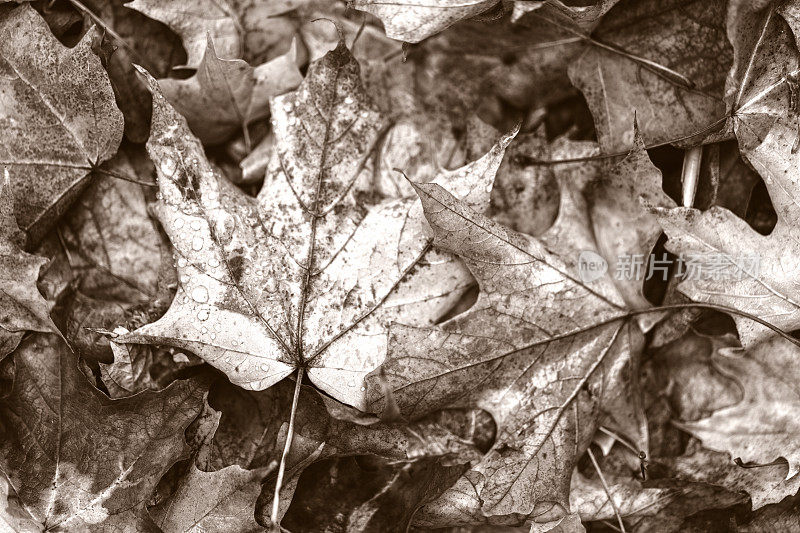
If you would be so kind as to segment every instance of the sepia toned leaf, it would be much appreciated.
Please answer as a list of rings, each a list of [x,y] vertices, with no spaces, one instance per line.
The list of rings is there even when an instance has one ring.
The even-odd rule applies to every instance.
[[[389,321],[406,315],[421,323],[431,323],[444,313],[470,285],[470,275],[453,257],[430,253],[426,225],[416,199],[383,197],[359,190],[356,182],[380,135],[380,119],[360,85],[357,63],[343,44],[313,65],[298,91],[271,100],[277,148],[258,199],[248,197],[210,167],[197,140],[186,131],[185,122],[166,101],[151,78],[155,113],[148,149],[157,167],[161,200],[156,211],[175,248],[180,284],[168,313],[158,321],[119,338],[117,342],[164,343],[190,350],[226,373],[235,384],[255,390],[266,389],[301,366],[315,385],[342,402],[364,407],[363,376],[378,366],[385,349],[384,331]],[[503,138],[488,154],[458,170],[442,172],[437,179],[479,208],[486,210],[493,176],[513,134]]]
[[[200,410],[204,391],[201,383],[189,381],[181,381],[158,393],[149,392],[121,400],[110,400],[90,384],[78,368],[76,357],[57,336],[38,334],[26,339],[13,355],[16,370],[13,389],[0,403],[4,432],[0,468],[7,475],[23,506],[46,530],[59,531],[85,530],[90,531],[128,527],[144,529],[144,506],[159,479],[182,454],[185,446],[183,431]],[[141,427],[153,427],[150,431],[141,431]]]
[[[0,165],[8,168],[15,202],[15,214],[21,229],[27,233],[29,242],[38,242],[88,182],[90,169],[113,156],[120,142],[123,126],[122,114],[117,109],[108,76],[102,68],[100,60],[91,50],[92,33],[87,33],[73,49],[60,44],[51,33],[44,21],[27,3],[3,14],[0,18],[0,31],[5,36],[0,43],[0,89],[4,96],[0,104],[0,135],[4,140],[0,150]]]

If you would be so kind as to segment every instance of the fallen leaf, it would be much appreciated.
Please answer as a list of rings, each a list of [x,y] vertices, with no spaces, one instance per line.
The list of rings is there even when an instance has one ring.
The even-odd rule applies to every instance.
[[[624,519],[655,515],[672,501],[676,492],[674,489],[657,487],[651,488],[645,488],[639,480],[631,479],[624,480],[607,477],[609,488],[608,493],[598,478],[588,478],[576,470],[573,474],[570,487],[570,507],[574,512],[579,514],[582,521],[587,522],[602,520],[616,521],[614,507],[619,511],[619,515]],[[609,497],[613,498],[614,506],[610,502]]]
[[[181,478],[176,492],[169,498],[150,510],[154,520],[164,533],[180,533],[192,531],[233,531],[240,532],[263,531],[262,527],[256,522],[254,514],[255,503],[261,491],[261,481],[269,469],[245,470],[235,465],[211,472],[202,472],[193,463],[188,472]]]
[[[37,283],[41,269],[47,262],[46,258],[26,253],[21,248],[25,236],[20,230],[15,219],[13,201],[10,185],[9,173],[6,168],[4,181],[0,187],[0,360],[13,351],[26,331],[52,332],[59,333],[57,328],[50,317],[50,306],[38,290]]]
[[[192,131],[206,145],[219,143],[228,139],[232,134],[245,128],[251,122],[265,117],[268,113],[268,101],[272,97],[295,89],[303,79],[296,65],[296,43],[286,54],[255,68],[238,59],[221,59],[217,55],[210,36],[202,60],[195,75],[185,80],[169,79],[158,80],[161,91],[177,111],[185,117]]]
[[[149,370],[152,363],[152,353],[149,347],[140,345],[124,345],[111,341],[110,345],[115,359],[111,364],[100,363],[101,378],[109,393],[110,397],[115,399],[133,395],[145,390],[158,390],[158,386],[149,375]],[[127,333],[128,331],[123,328],[118,328],[118,333]]]
[[[226,58],[241,57],[241,42],[235,14],[226,0],[203,0],[188,7],[179,0],[135,0],[125,5],[129,8],[136,10],[167,25],[180,36],[187,54],[186,68],[198,68],[206,49],[206,44],[209,37],[215,42],[219,56]]]
[[[569,66],[569,77],[585,96],[594,117],[597,136],[603,151],[612,152],[629,149],[632,139],[628,134],[634,115],[638,119],[646,145],[671,141],[703,130],[726,115],[723,97],[726,74],[731,61],[731,49],[725,37],[725,2],[718,0],[707,2],[677,0],[665,3],[657,0],[649,0],[632,6],[630,1],[618,4],[602,20],[592,34],[593,42],[589,43],[583,55]]]
[[[380,134],[379,117],[361,88],[356,61],[343,44],[312,66],[298,91],[271,100],[277,149],[258,199],[250,198],[209,167],[199,142],[186,130],[184,121],[158,92],[154,79],[150,81],[154,96],[154,121],[148,150],[157,167],[161,199],[156,211],[176,250],[180,286],[170,309],[159,321],[119,338],[118,342],[164,343],[190,350],[227,374],[234,384],[256,390],[265,389],[302,366],[315,384],[338,400],[357,407],[365,405],[361,379],[379,364],[387,340],[382,334],[389,321],[406,315],[419,323],[432,323],[454,304],[472,282],[469,274],[452,256],[430,253],[426,225],[416,199],[384,198],[360,189],[356,181]],[[460,169],[442,172],[437,179],[485,211],[493,176],[513,135],[504,137],[486,156]]]
[[[709,417],[694,422],[681,422],[678,426],[701,440],[704,446],[713,450],[730,453],[732,458],[739,458],[746,463],[766,464],[782,457],[788,461],[789,467],[786,480],[795,477],[800,470],[800,456],[796,439],[800,431],[796,426],[800,407],[800,390],[797,386],[796,361],[800,354],[800,348],[780,337],[773,337],[751,347],[745,354],[737,356],[728,351],[718,353],[714,360],[717,367],[740,383],[744,394],[742,401],[716,411]]]
[[[621,0],[598,0],[594,2],[587,2],[584,6],[582,2],[575,5],[571,2],[566,3],[559,0],[540,1],[534,0],[514,0],[511,18],[514,23],[530,12],[539,11],[547,11],[548,7],[551,12],[560,14],[572,21],[579,27],[585,30],[591,30],[611,8]]]
[[[37,242],[76,197],[88,180],[90,170],[112,156],[119,145],[123,129],[123,118],[115,104],[111,85],[98,57],[90,49],[95,30],[88,32],[74,48],[66,48],[57,41],[43,20],[29,5],[25,4],[5,13],[0,20],[0,32],[5,36],[0,43],[0,90],[4,95],[0,108],[0,135],[4,140],[0,153],[0,164],[9,169],[15,202],[15,213],[21,229],[28,233],[29,242]]]
[[[759,509],[767,505],[778,503],[786,497],[795,495],[800,489],[800,475],[787,480],[788,466],[785,462],[756,468],[746,468],[735,464],[728,454],[716,452],[701,448],[695,440],[688,448],[685,454],[676,458],[658,458],[659,463],[668,465],[675,470],[675,478],[717,485],[733,492],[745,492],[750,495],[753,510]]]
[[[495,5],[498,0],[443,0],[433,5],[423,0],[403,0],[403,2],[390,3],[377,0],[352,0],[351,4],[354,8],[374,15],[383,21],[387,37],[407,42],[416,43],[441,31],[461,20],[480,14]]]
[[[800,305],[796,288],[800,267],[796,257],[800,249],[795,245],[797,232],[794,223],[798,216],[798,190],[796,169],[800,160],[800,155],[794,148],[798,134],[797,124],[798,112],[790,104],[794,97],[789,79],[770,70],[757,69],[740,81],[740,97],[734,101],[733,123],[742,154],[763,178],[778,218],[776,225],[769,235],[763,235],[750,228],[746,222],[724,208],[714,207],[705,212],[687,208],[655,211],[668,238],[667,249],[687,259],[695,257],[701,269],[700,273],[683,280],[678,288],[693,300],[724,305],[762,317],[779,328],[790,330],[800,327]],[[752,52],[754,62],[764,57],[779,57],[786,71],[798,71],[800,62],[794,40],[778,13],[768,11],[761,33],[766,37]],[[749,319],[734,316],[742,343],[746,347],[751,346],[771,335],[767,328]],[[729,268],[737,265],[738,270],[716,279],[708,274],[714,260]]]
[[[641,332],[635,323],[611,319],[622,315],[628,301],[633,308],[641,303],[626,283],[616,284],[609,274],[582,281],[577,269],[579,254],[606,252],[649,250],[657,234],[643,207],[632,208],[640,193],[667,202],[659,186],[660,174],[649,161],[638,140],[639,148],[621,162],[607,166],[599,180],[592,165],[578,166],[558,176],[562,202],[556,223],[538,239],[514,232],[476,213],[435,184],[414,184],[435,234],[435,245],[460,256],[478,281],[481,293],[472,309],[435,329],[400,325],[391,327],[389,356],[380,370],[367,378],[372,410],[383,409],[386,398],[379,376],[385,372],[391,394],[403,415],[411,419],[447,405],[482,408],[490,412],[498,425],[498,437],[491,451],[433,506],[463,510],[468,523],[481,523],[480,515],[518,522],[522,516],[542,524],[558,521],[568,513],[569,479],[576,456],[588,445],[598,424],[598,411],[604,409],[645,451],[648,445],[641,407],[631,400],[626,387],[636,388],[636,358],[641,346]],[[610,197],[628,207],[623,211],[638,227],[626,229],[622,221],[608,223],[600,215]],[[582,195],[584,188],[606,188],[608,198],[594,190],[599,202],[590,206]],[[571,150],[595,149],[577,144]],[[604,324],[590,329],[587,324]]]
[[[204,391],[200,382],[180,381],[160,393],[146,392],[130,398],[112,401],[89,384],[78,368],[76,358],[57,336],[37,334],[27,338],[13,355],[16,370],[13,388],[0,404],[4,433],[0,465],[27,511],[48,530],[69,531],[76,530],[97,531],[130,527],[144,531],[144,506],[159,479],[182,454],[185,446],[183,431],[200,410]]]

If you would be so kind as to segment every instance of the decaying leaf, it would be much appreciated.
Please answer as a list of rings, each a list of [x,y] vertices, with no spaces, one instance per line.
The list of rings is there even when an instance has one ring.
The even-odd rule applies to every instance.
[[[798,134],[798,111],[791,105],[794,95],[790,79],[771,70],[750,69],[739,82],[740,90],[734,104],[733,124],[743,155],[763,178],[778,218],[777,224],[769,235],[763,235],[750,228],[746,222],[724,208],[714,207],[705,212],[687,208],[657,211],[661,223],[669,238],[667,248],[687,259],[694,257],[707,273],[684,280],[680,286],[681,291],[694,300],[725,305],[756,315],[781,328],[791,330],[800,327],[800,305],[796,288],[799,272],[796,222],[798,215],[798,187],[796,170],[800,157],[796,149]],[[797,71],[800,64],[794,38],[780,15],[768,10],[762,28],[763,41],[758,41],[750,55],[756,65],[764,56],[781,58],[783,67],[790,72]],[[742,343],[749,346],[767,337],[770,331],[750,319],[735,318]],[[716,257],[717,268],[735,268],[741,273],[723,282],[709,272]]]
[[[343,43],[311,67],[298,91],[273,99],[271,105],[277,148],[258,199],[248,197],[210,167],[197,140],[187,130],[184,120],[166,101],[151,78],[154,95],[154,120],[148,150],[157,167],[161,199],[156,212],[175,247],[180,285],[168,313],[159,320],[117,340],[121,342],[161,342],[190,350],[226,373],[234,383],[257,391],[268,387],[303,366],[314,383],[334,397],[355,407],[365,407],[363,377],[378,365],[385,352],[385,328],[389,321],[403,316],[419,323],[433,323],[455,302],[471,283],[469,273],[451,256],[429,252],[427,229],[417,200],[376,196],[368,184],[358,184],[360,174],[380,135],[380,119],[360,85],[358,65]],[[458,170],[442,172],[437,179],[480,210],[486,210],[494,174],[512,136],[505,137],[484,157]]]
[[[798,419],[797,410],[800,405],[795,375],[795,363],[800,354],[798,347],[783,338],[770,338],[754,346],[741,356],[727,351],[715,358],[716,364],[741,384],[744,394],[742,401],[734,405],[715,411],[710,417],[692,422],[682,422],[680,426],[701,440],[705,446],[711,449],[730,453],[732,458],[739,458],[746,463],[765,464],[784,457],[789,465],[786,480],[795,477],[800,470],[800,461],[796,439],[800,431],[795,427]]]
[[[13,355],[15,366],[14,386],[0,404],[4,435],[0,465],[25,509],[49,531],[95,531],[132,528],[142,531],[145,527],[144,506],[159,479],[182,454],[185,446],[183,431],[200,410],[204,391],[200,382],[181,381],[158,393],[147,392],[127,399],[110,400],[88,382],[78,368],[76,357],[57,336],[38,334],[27,338]]]
[[[213,472],[203,472],[192,464],[187,474],[182,478],[176,491],[171,498],[150,510],[155,522],[164,533],[181,533],[191,531],[232,531],[241,532],[262,531],[263,529],[255,520],[254,512],[255,502],[261,491],[261,481],[269,469],[244,470],[236,464]]]
[[[673,140],[699,132],[725,116],[725,106],[722,99],[727,71],[731,60],[731,49],[725,37],[725,1],[698,2],[686,0],[633,2],[629,0],[615,4],[591,35],[598,43],[590,43],[579,60],[570,65],[569,74],[572,81],[584,94],[594,117],[598,139],[604,151],[613,152],[629,149],[632,140],[627,134],[635,115],[638,120],[647,145]]]
[[[6,14],[0,21],[0,80],[3,97],[0,103],[0,164],[9,170],[17,220],[31,242],[38,241],[66,209],[86,184],[91,169],[112,156],[120,143],[123,126],[122,115],[116,107],[111,86],[99,59],[91,50],[92,30],[72,49],[62,46],[51,33],[44,21],[27,3]]]
[[[200,64],[205,51],[208,37],[212,38],[220,56],[224,58],[241,57],[241,41],[234,12],[226,0],[204,0],[187,5],[179,0],[135,0],[125,5],[152,18],[161,21],[180,35],[187,53],[186,67],[197,68]]]
[[[5,169],[5,180],[0,185],[0,360],[16,347],[25,331],[53,332],[58,333],[57,328],[50,317],[50,306],[40,293],[36,285],[41,269],[47,262],[45,258],[26,253],[20,248],[24,240],[24,234],[20,231],[14,216],[14,207],[10,187],[9,172]]]
[[[657,234],[643,207],[632,208],[640,193],[669,204],[658,186],[660,176],[643,151],[640,147],[619,164],[609,166],[598,180],[592,170],[559,176],[562,204],[555,224],[537,239],[514,232],[472,211],[436,184],[414,184],[435,234],[435,245],[460,256],[477,279],[481,292],[473,308],[436,329],[395,325],[390,329],[390,353],[379,374],[373,373],[368,380],[372,408],[381,409],[388,398],[379,381],[385,372],[391,396],[405,416],[413,418],[447,405],[480,407],[490,412],[498,423],[498,437],[492,450],[433,506],[461,509],[460,523],[482,523],[484,516],[512,522],[527,517],[538,523],[558,522],[568,513],[569,476],[577,454],[584,450],[595,431],[599,410],[605,409],[644,450],[647,446],[640,407],[628,403],[629,396],[618,388],[630,380],[629,368],[641,348],[641,332],[635,323],[612,319],[623,314],[625,307],[643,305],[641,294],[600,271],[586,277],[578,272],[579,255],[601,258],[650,248]],[[639,221],[626,230],[623,221],[606,220],[604,207],[611,197],[630,204],[622,217]],[[591,206],[583,196],[586,187],[598,201]]]
[[[195,75],[185,80],[167,79],[158,80],[161,91],[177,111],[185,117],[192,131],[204,144],[216,144],[229,138],[234,132],[239,131],[251,122],[264,117],[269,113],[268,102],[270,98],[296,88],[303,79],[296,65],[296,43],[286,54],[255,68],[238,59],[221,59],[217,55],[210,36],[202,60]]]
[[[435,3],[431,3],[424,0],[404,0],[400,2],[386,2],[378,0],[352,0],[351,4],[355,8],[372,14],[381,19],[384,24],[387,36],[394,39],[415,43],[443,30],[459,21],[479,14],[497,4],[498,0],[445,0]]]

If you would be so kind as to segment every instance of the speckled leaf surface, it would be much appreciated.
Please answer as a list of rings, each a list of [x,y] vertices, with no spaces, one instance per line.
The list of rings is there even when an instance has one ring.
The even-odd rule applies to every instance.
[[[639,253],[653,245],[655,220],[641,206],[636,210],[631,207],[640,194],[669,201],[655,193],[659,176],[641,148],[619,163],[606,166],[600,178],[584,167],[558,173],[562,202],[556,223],[538,239],[515,232],[476,213],[435,184],[414,184],[435,234],[435,245],[460,256],[479,282],[480,294],[472,309],[435,329],[396,325],[391,327],[389,355],[382,368],[367,378],[373,410],[383,408],[386,395],[382,381],[386,379],[393,398],[404,415],[413,418],[448,405],[483,408],[491,413],[499,426],[494,448],[442,497],[428,506],[438,510],[461,509],[463,524],[477,524],[492,516],[519,523],[525,516],[543,525],[560,520],[569,509],[568,494],[572,465],[591,439],[600,409],[606,411],[646,450],[647,442],[640,408],[625,402],[632,387],[628,370],[643,344],[637,323],[608,320],[623,313],[627,305],[642,305],[641,292],[631,293],[629,286],[617,286],[609,275],[583,282],[576,269],[578,255],[584,251],[613,252]],[[624,228],[624,222],[591,225],[592,212],[603,222],[606,192],[629,204],[625,213],[632,225]],[[587,198],[597,198],[597,204],[588,205],[583,190],[592,191]],[[588,148],[574,142],[569,149],[576,151]],[[626,183],[621,176],[638,178]],[[585,328],[606,321],[604,326]]]
[[[723,98],[726,75],[732,59],[732,52],[725,36],[725,1],[678,0],[637,2],[627,0],[614,5],[591,36],[605,46],[589,45],[581,57],[569,66],[569,77],[584,95],[595,119],[598,139],[604,151],[612,152],[629,149],[632,141],[629,132],[630,124],[637,118],[647,145],[668,141],[698,132],[724,116],[726,110]],[[682,80],[671,73],[682,75]],[[610,44],[616,51],[607,49]]]
[[[4,182],[0,182],[0,359],[12,351],[20,340],[25,331],[59,332],[50,317],[50,306],[36,286],[41,268],[47,263],[47,259],[24,252],[20,247],[24,239],[24,235],[18,227],[15,218],[8,174],[6,169]]]
[[[706,276],[696,276],[681,283],[680,290],[694,300],[730,306],[758,316],[783,329],[792,330],[800,327],[800,292],[797,288],[800,272],[797,220],[800,215],[800,191],[796,169],[800,163],[800,154],[797,150],[797,109],[791,105],[795,97],[792,82],[780,71],[760,68],[769,57],[779,57],[787,72],[798,72],[800,64],[792,28],[798,27],[791,11],[782,16],[777,12],[767,12],[761,21],[761,37],[750,52],[751,67],[743,73],[732,101],[734,106],[733,123],[742,153],[763,179],[777,215],[777,222],[769,235],[763,235],[749,226],[747,222],[725,208],[715,206],[704,212],[688,208],[655,211],[668,237],[667,247],[672,252],[686,257],[716,254],[729,264],[738,264],[754,254],[758,255],[758,266],[732,279],[721,280]],[[748,346],[768,337],[770,333],[768,329],[748,319],[735,317],[742,344]]]
[[[405,0],[398,2],[387,2],[379,0],[355,0],[351,3],[355,8],[374,15],[382,20],[388,37],[412,43],[419,42],[445,29],[459,21],[479,14],[497,4],[497,0],[444,0],[432,3],[425,0]]]
[[[343,44],[312,65],[299,90],[271,100],[277,147],[258,198],[248,197],[210,167],[197,140],[187,131],[185,123],[154,86],[154,122],[148,149],[157,167],[161,200],[156,211],[176,250],[180,287],[169,311],[160,320],[120,338],[120,342],[160,342],[187,348],[226,373],[237,384],[257,391],[267,387],[303,366],[313,383],[342,402],[364,408],[363,379],[384,357],[388,322],[404,316],[420,324],[431,323],[444,313],[471,284],[471,277],[453,256],[430,251],[427,225],[416,199],[384,197],[371,192],[368,184],[359,183],[366,161],[381,135],[381,119],[361,87],[358,64]],[[488,154],[460,169],[442,172],[436,179],[478,209],[487,209],[493,178],[511,136],[504,137]]]
[[[90,384],[78,368],[76,357],[57,336],[38,334],[26,339],[14,355],[16,374],[10,394],[0,402],[0,414],[5,432],[0,455],[0,468],[8,478],[26,510],[49,531],[145,531],[144,506],[159,479],[184,451],[184,430],[201,409],[204,390],[199,382],[181,381],[158,393],[147,392],[128,399],[110,400]]]
[[[92,30],[72,49],[65,47],[52,35],[45,22],[29,5],[25,4],[15,9],[0,20],[0,93],[4,94],[0,102],[0,164],[10,170],[17,220],[32,242],[40,239],[56,218],[62,214],[86,183],[91,168],[111,157],[118,147],[122,136],[123,116],[116,106],[110,82],[100,60],[91,50]]]

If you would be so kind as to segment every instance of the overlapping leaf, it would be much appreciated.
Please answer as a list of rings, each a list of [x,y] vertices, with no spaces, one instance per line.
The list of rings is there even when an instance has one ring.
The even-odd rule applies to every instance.
[[[60,44],[50,31],[44,21],[27,3],[2,16],[0,31],[4,36],[0,43],[0,89],[4,96],[0,104],[0,165],[9,168],[17,220],[31,241],[38,241],[75,198],[87,181],[91,168],[112,156],[118,147],[122,136],[123,118],[115,104],[111,85],[98,57],[91,50],[92,32],[87,33],[75,47],[70,49]]]
[[[414,184],[434,232],[436,245],[460,255],[477,279],[481,292],[472,309],[444,324],[440,329],[394,325],[390,331],[390,355],[381,370],[369,379],[372,408],[381,408],[387,400],[381,383],[384,372],[393,398],[404,415],[413,418],[446,405],[475,406],[488,410],[498,423],[498,437],[491,452],[432,505],[458,523],[479,523],[485,520],[480,514],[505,522],[529,518],[538,523],[555,523],[568,514],[567,496],[572,465],[594,434],[600,409],[610,411],[624,430],[646,450],[647,445],[640,412],[621,388],[630,378],[631,359],[640,351],[641,333],[636,324],[610,320],[629,306],[647,305],[631,281],[620,280],[620,285],[609,275],[583,281],[576,267],[580,253],[616,260],[616,254],[649,251],[657,234],[656,222],[634,203],[641,193],[664,205],[671,202],[659,189],[660,176],[640,147],[622,162],[605,167],[606,174],[597,180],[592,166],[560,174],[561,208],[555,224],[538,239],[516,233],[472,211],[436,184]],[[626,207],[620,220],[607,220],[606,202],[612,197]],[[591,190],[595,205],[587,205],[584,188]],[[636,220],[637,228],[624,229],[625,219]],[[603,325],[594,329],[587,325],[605,321]]]
[[[790,77],[800,68],[795,39],[786,23],[796,19],[768,9],[758,13],[761,33],[750,52],[750,66],[736,83],[737,90],[732,94],[733,124],[743,155],[763,178],[778,218],[776,225],[769,235],[760,234],[748,226],[746,222],[724,208],[714,207],[705,212],[686,208],[656,211],[668,237],[667,248],[689,260],[693,255],[707,271],[682,281],[680,290],[694,300],[731,306],[758,316],[783,329],[791,330],[800,327],[800,295],[796,288],[800,274],[796,221],[799,215],[797,173],[800,155],[796,149],[798,136],[796,108],[792,106],[794,87]],[[768,329],[746,318],[735,318],[742,343],[749,346],[769,336]],[[784,70],[760,68],[766,58],[780,58]],[[714,262],[729,267],[724,277],[709,275]]]
[[[161,201],[156,210],[176,250],[180,286],[168,313],[158,321],[120,338],[120,342],[162,342],[189,349],[226,373],[234,383],[256,390],[266,388],[302,366],[312,381],[335,398],[355,406],[364,407],[363,376],[376,367],[385,352],[385,328],[388,321],[403,316],[420,323],[431,323],[444,313],[471,283],[469,273],[451,256],[430,252],[426,225],[416,200],[377,196],[359,177],[381,133],[379,116],[361,87],[358,65],[343,43],[311,67],[298,91],[274,99],[271,105],[277,148],[258,199],[248,197],[210,167],[197,140],[186,129],[185,122],[166,101],[151,78],[154,95],[154,121],[148,149],[157,167]],[[492,180],[510,137],[505,138],[482,158],[458,170],[443,172],[437,179],[479,209],[486,209]]]
[[[14,354],[15,373],[14,384],[9,395],[0,402],[0,413],[4,430],[0,466],[27,512],[48,531],[106,531],[112,528],[146,530],[148,522],[144,507],[159,479],[184,452],[184,429],[200,411],[204,391],[201,383],[190,381],[177,382],[163,392],[149,392],[121,400],[110,400],[90,384],[78,368],[76,357],[57,336],[38,334],[27,338]]]

